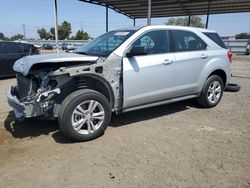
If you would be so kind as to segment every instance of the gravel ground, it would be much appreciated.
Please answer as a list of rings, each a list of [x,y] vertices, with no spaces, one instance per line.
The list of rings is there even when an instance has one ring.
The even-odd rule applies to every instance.
[[[113,117],[110,125],[106,131],[105,135],[98,139],[89,142],[79,143],[73,143],[66,139],[59,129],[56,121],[29,120],[19,123],[14,121],[13,113],[6,103],[5,91],[16,81],[12,79],[0,80],[0,187],[113,187],[224,187],[250,187],[250,57],[242,56],[235,56],[232,66],[232,72],[234,76],[231,82],[240,84],[242,88],[238,93],[225,92],[222,100],[217,107],[210,109],[202,109],[192,100],[126,113]]]

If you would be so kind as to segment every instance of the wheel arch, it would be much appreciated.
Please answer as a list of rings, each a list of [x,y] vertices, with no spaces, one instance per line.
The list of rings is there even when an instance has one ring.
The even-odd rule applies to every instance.
[[[63,87],[65,92],[62,98],[61,97],[61,102],[71,93],[77,90],[84,89],[91,89],[101,93],[102,94],[107,98],[110,103],[111,110],[112,108],[113,110],[115,100],[113,91],[111,85],[105,79],[100,76],[93,74],[85,74],[83,75],[79,75],[72,77],[72,79],[66,83]]]
[[[207,80],[210,76],[215,75],[216,75],[222,78],[224,86],[225,89],[227,81],[227,76],[225,71],[221,69],[215,69],[217,70],[213,70],[207,77]]]
[[[219,58],[214,58],[212,59],[204,66],[202,71],[200,75],[199,82],[199,92],[201,91],[204,85],[204,84],[208,78],[212,75],[217,75],[221,77],[223,81],[224,85],[224,87],[226,86],[231,77],[231,72],[229,64],[226,60],[220,57],[221,58],[217,57]]]

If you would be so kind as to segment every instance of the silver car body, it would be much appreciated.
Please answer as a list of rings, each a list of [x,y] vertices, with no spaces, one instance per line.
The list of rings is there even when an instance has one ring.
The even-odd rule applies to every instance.
[[[48,95],[59,95],[63,92],[61,86],[76,77],[89,76],[102,82],[108,88],[111,106],[113,112],[119,113],[157,105],[187,99],[197,97],[200,93],[206,80],[210,74],[217,70],[221,70],[226,74],[225,86],[231,78],[229,62],[227,55],[228,50],[221,47],[204,34],[202,32],[216,32],[210,30],[190,27],[168,26],[147,26],[139,29],[130,37],[117,48],[106,58],[101,57],[73,54],[63,54],[43,55],[26,57],[18,60],[14,66],[14,70],[25,77],[29,74],[33,66],[37,64],[56,64],[64,62],[79,62],[79,65],[69,66],[63,66],[55,70],[40,74],[38,70],[34,72],[42,78],[47,78],[58,81],[56,88],[50,89],[46,89],[42,92],[36,95],[32,100],[22,101],[10,91],[7,94],[9,103],[14,109],[17,118],[39,116],[46,114],[50,109],[53,117],[57,117],[60,107],[60,103],[52,102],[47,99]],[[175,30],[188,31],[192,32],[200,38],[207,46],[205,50],[182,52],[173,52],[157,54],[136,56],[131,58],[126,55],[134,41],[144,34],[156,30]],[[101,73],[95,70],[100,67],[102,67]],[[45,98],[44,100],[39,100]]]

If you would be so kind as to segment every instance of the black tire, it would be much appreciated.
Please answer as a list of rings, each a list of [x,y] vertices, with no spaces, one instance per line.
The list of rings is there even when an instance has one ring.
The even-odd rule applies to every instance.
[[[202,107],[209,108],[216,106],[220,101],[223,95],[224,85],[223,81],[221,77],[217,75],[213,75],[209,77],[206,81],[201,92],[199,97],[197,99],[198,102]],[[217,100],[216,102],[211,102],[209,99],[208,94],[209,86],[213,83],[215,82],[216,81],[220,84],[221,88],[220,95]]]
[[[225,87],[225,91],[232,92],[238,92],[241,88],[242,87],[237,84],[231,83],[227,84],[227,86]]]
[[[78,90],[74,92],[65,98],[61,106],[59,111],[58,118],[59,125],[62,131],[67,137],[76,141],[86,141],[94,139],[103,135],[106,129],[109,124],[111,117],[111,108],[109,102],[105,96],[100,93],[96,91],[87,89],[82,89],[84,90]],[[104,119],[99,128],[93,132],[86,134],[82,134],[77,131],[73,126],[72,121],[71,122],[73,113],[77,106],[85,101],[90,101],[88,100],[93,100],[98,102],[103,107],[104,111]]]

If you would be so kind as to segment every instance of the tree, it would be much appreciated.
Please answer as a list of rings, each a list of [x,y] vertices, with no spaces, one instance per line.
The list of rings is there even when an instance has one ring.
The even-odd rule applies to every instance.
[[[15,41],[13,40],[20,40],[24,39],[24,35],[18,34],[17,34],[13,36],[12,35],[11,40]]]
[[[51,39],[54,39],[55,41],[55,29],[56,28],[52,27],[50,29],[50,35]],[[58,32],[59,32],[59,31],[58,30]],[[59,37],[58,36],[58,38],[59,38]]]
[[[9,41],[10,39],[4,35],[4,34],[0,32],[0,40],[2,40]]]
[[[69,37],[71,33],[71,24],[69,22],[65,21],[60,25],[59,24],[58,31],[58,37],[60,40],[69,39]]]
[[[69,37],[71,33],[71,24],[69,22],[65,21],[60,25],[58,27],[58,39],[60,40],[69,39]],[[47,39],[45,40],[51,39],[55,39],[55,28],[53,27],[51,27],[49,31],[45,31],[47,30],[43,28],[42,29],[38,29],[37,31],[41,39]]]
[[[47,32],[45,28],[40,28],[42,29],[38,29],[37,31],[39,35],[39,36],[41,39],[45,39],[46,40],[51,39],[51,34],[48,32]]]
[[[58,39],[61,40],[69,39],[69,37],[71,33],[71,24],[69,22],[65,21],[60,25],[58,27]],[[55,39],[55,28],[53,27],[51,28],[50,29],[50,33],[52,38]]]
[[[168,20],[165,24],[168,25],[175,25],[184,26],[188,26],[188,17],[182,17],[180,18],[172,18]],[[197,16],[191,16],[190,19],[190,26],[195,27],[205,28],[204,27],[204,23],[203,23],[201,18]]]
[[[240,34],[236,34],[235,38],[238,39],[250,39],[250,33],[238,33]]]
[[[4,34],[0,32],[0,40],[4,40],[5,38]]]
[[[73,38],[71,39],[75,38],[73,39],[76,40],[89,40],[90,38],[90,37],[88,33],[83,31],[84,30],[78,30],[75,36],[76,37],[71,37]]]

